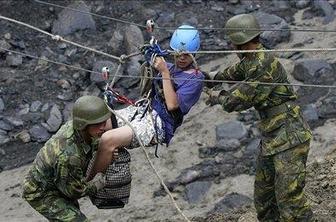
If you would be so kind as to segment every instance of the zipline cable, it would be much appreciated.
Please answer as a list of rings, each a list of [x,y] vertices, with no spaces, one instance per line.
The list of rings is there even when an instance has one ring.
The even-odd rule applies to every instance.
[[[226,83],[233,84],[237,83],[246,84],[254,84],[267,85],[276,86],[280,85],[289,86],[303,87],[322,88],[336,88],[336,85],[321,85],[311,84],[289,83],[278,83],[256,82],[245,81],[223,80],[205,80],[197,79],[177,78],[161,78],[160,76],[160,79],[180,80],[191,81],[200,81],[212,83]],[[90,70],[80,67],[66,64],[61,62],[55,61],[41,57],[36,56],[25,53],[20,52],[0,47],[0,49],[9,52],[17,54],[35,59],[44,61],[64,66],[69,68],[87,72],[101,75],[101,72]],[[128,75],[124,75],[116,74],[115,77],[132,78],[139,79],[143,78],[150,79],[159,79],[159,77],[145,77]]]
[[[142,28],[146,28],[146,26],[141,24],[136,23],[124,20],[98,14],[97,13],[87,12],[73,8],[56,4],[43,1],[39,0],[33,0],[37,3],[47,5],[65,9],[67,9],[85,14],[89,14],[98,17],[114,21],[131,25],[134,25]],[[264,28],[261,25],[261,29],[245,29],[243,30],[250,31],[281,31],[302,32],[311,32],[332,33],[336,33],[336,30],[320,29],[300,29],[294,28],[296,29],[284,28],[279,29],[271,28]],[[200,30],[207,30],[212,31],[210,30],[218,31],[237,30],[242,30],[238,28],[221,28],[217,27],[213,28],[207,27],[198,27],[195,29]],[[164,27],[156,26],[155,28],[157,29],[169,31],[173,31],[177,28],[173,27]],[[190,28],[180,28],[183,29],[192,29]]]

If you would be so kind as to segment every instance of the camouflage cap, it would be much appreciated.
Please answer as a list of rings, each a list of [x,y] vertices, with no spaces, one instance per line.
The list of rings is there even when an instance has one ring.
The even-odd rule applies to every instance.
[[[92,124],[96,124],[105,121],[111,117],[111,113],[102,99],[98,97],[94,96],[82,96],[76,101],[73,107],[73,125],[74,129],[79,130],[83,130],[86,126]]]
[[[250,41],[256,37],[261,34],[261,32],[259,24],[257,20],[254,15],[248,14],[241,14],[233,17],[228,20],[225,26],[225,28],[227,31],[228,36],[232,43],[236,45],[241,45],[246,43]]]

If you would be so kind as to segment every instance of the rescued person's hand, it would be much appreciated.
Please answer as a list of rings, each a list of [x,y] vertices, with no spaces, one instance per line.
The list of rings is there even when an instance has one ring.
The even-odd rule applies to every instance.
[[[163,74],[163,73],[168,71],[169,72],[167,65],[164,58],[162,57],[156,57],[154,63],[153,62],[153,67],[159,72]]]
[[[104,174],[100,172],[95,175],[95,176],[92,180],[87,183],[92,184],[97,188],[97,192],[98,191],[105,187],[106,183],[106,179],[105,174]]]

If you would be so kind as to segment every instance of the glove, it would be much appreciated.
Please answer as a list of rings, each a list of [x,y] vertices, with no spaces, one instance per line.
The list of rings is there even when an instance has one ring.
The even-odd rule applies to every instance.
[[[222,96],[226,96],[230,94],[227,91],[223,90],[218,90],[216,91],[208,88],[204,88],[205,93],[209,96],[205,103],[207,104],[205,105],[209,105],[212,106],[217,104],[221,104],[220,103],[219,97]]]
[[[141,50],[148,64],[152,65],[153,61],[154,60],[156,56],[166,57],[168,54],[167,50],[162,50],[158,44],[156,43],[152,44],[149,44],[142,47]]]
[[[96,187],[98,191],[105,187],[106,183],[106,181],[105,174],[104,174],[100,172],[101,173],[97,173],[94,178],[90,181],[87,183],[90,184]]]

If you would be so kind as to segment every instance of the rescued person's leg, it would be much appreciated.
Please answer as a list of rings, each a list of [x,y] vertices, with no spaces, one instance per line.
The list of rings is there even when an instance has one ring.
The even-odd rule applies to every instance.
[[[120,147],[126,146],[130,144],[132,140],[133,136],[133,132],[131,128],[128,126],[124,126],[122,127],[106,131],[102,136],[100,140],[98,149],[94,163],[92,168],[87,179],[87,180],[91,180],[98,172],[105,172],[108,167],[113,159],[113,155],[116,150]]]

